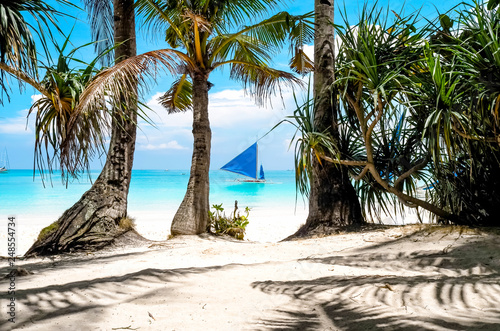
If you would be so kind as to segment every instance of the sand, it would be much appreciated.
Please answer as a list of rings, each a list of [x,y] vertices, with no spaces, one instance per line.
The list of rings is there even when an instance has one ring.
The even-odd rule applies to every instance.
[[[34,273],[16,278],[16,324],[8,322],[5,312],[6,302],[2,294],[2,317],[0,329],[41,330],[382,330],[500,330],[500,234],[490,233],[412,225],[288,242],[262,243],[207,236],[181,236],[171,240],[133,247],[112,249],[96,253],[17,261],[16,265]],[[4,278],[0,284],[5,295],[8,284]],[[7,273],[6,261],[2,261],[1,273]]]
[[[293,204],[279,206],[273,209],[265,208],[255,208],[250,211],[249,218],[250,222],[246,229],[246,238],[253,241],[266,242],[277,242],[296,232],[296,231],[304,222],[307,217],[308,210],[303,204],[299,203],[296,208]],[[175,214],[176,210],[171,210],[166,213],[152,210],[133,210],[129,212],[129,216],[135,219],[136,227],[137,231],[144,237],[151,240],[166,240],[170,234],[171,222]],[[41,230],[58,219],[60,215],[52,213],[45,213],[37,215],[27,214],[14,215],[16,218],[16,255],[22,256],[32,246]],[[8,238],[7,227],[6,224],[4,230],[0,232],[0,256],[6,256],[8,252],[7,240]],[[0,219],[4,219],[7,224],[7,215],[0,215]]]

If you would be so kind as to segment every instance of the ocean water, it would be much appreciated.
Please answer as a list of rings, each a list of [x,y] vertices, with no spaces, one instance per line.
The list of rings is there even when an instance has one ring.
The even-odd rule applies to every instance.
[[[219,169],[210,172],[210,204],[222,204],[229,213],[233,211],[236,199],[242,213],[246,206],[251,208],[246,237],[250,240],[263,241],[277,241],[291,234],[304,222],[307,215],[306,204],[300,195],[296,201],[294,171],[266,171],[267,183],[247,183],[235,181],[239,176]],[[44,185],[38,173],[34,178],[32,170],[11,170],[6,173],[0,173],[0,219],[5,219],[9,216],[15,216],[23,235],[28,242],[44,227],[56,220],[67,209],[72,206],[91,185],[91,181],[86,177],[71,181],[66,188],[57,173],[52,176],[52,183],[46,179]],[[165,239],[169,232],[171,221],[184,196],[189,176],[189,170],[134,170],[130,187],[128,211],[129,215],[135,219],[139,232],[148,238],[157,240]],[[92,172],[90,177],[97,180],[98,172]],[[0,229],[0,239],[3,234]]]

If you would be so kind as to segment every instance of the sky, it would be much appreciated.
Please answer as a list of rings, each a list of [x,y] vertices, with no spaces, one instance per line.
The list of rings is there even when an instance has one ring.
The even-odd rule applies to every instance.
[[[212,132],[211,169],[218,169],[265,134],[286,116],[292,114],[295,107],[294,92],[300,102],[306,93],[300,89],[283,91],[281,95],[275,96],[267,107],[261,108],[257,107],[252,99],[247,96],[240,85],[236,82],[229,80],[228,70],[220,72],[214,72],[209,79],[214,85],[209,92],[209,113]],[[143,101],[155,112],[148,114],[156,126],[140,121],[133,169],[189,169],[192,155],[192,112],[170,115],[159,105],[157,98],[167,90],[173,80],[170,76],[160,77],[144,97]],[[17,90],[15,82],[11,81],[13,90],[10,102],[6,100],[0,108],[0,155],[6,148],[12,169],[33,169],[34,140],[33,117],[27,118],[28,110],[33,102],[40,95],[32,88],[27,86],[22,93]],[[259,141],[259,159],[266,170],[286,170],[294,168],[293,147],[289,148],[295,129],[290,125],[283,124]],[[86,13],[73,8],[68,12],[76,18],[61,18],[58,23],[59,27],[68,34],[72,29],[71,42],[76,46],[83,45],[91,40]],[[407,13],[421,8],[424,16],[433,18],[456,5],[457,1],[444,0],[438,1],[407,0],[404,5]],[[346,12],[351,23],[355,23],[364,2],[350,0],[342,1],[336,0],[336,23],[340,24],[340,11]],[[148,37],[138,26],[138,53],[168,47],[165,43]],[[313,10],[315,0],[296,0],[290,2],[285,9],[295,14],[305,13]],[[284,49],[282,54],[274,59],[273,67],[283,70],[288,70],[288,50]],[[379,1],[378,6],[400,12],[403,1]],[[93,55],[93,47],[87,47],[76,54],[83,59],[90,59]],[[93,161],[92,169],[100,169],[106,160],[104,156]],[[312,45],[305,45],[306,52],[312,57]],[[67,8],[59,8],[67,13]],[[304,80],[309,81],[307,75]]]

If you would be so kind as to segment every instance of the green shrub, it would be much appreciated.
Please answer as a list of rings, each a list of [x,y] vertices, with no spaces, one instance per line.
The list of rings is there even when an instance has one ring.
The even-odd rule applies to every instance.
[[[233,213],[229,217],[224,213],[224,209],[221,202],[219,205],[215,204],[211,207],[215,210],[213,211],[209,211],[209,222],[208,231],[217,234],[227,234],[237,239],[244,239],[245,229],[249,222],[248,219],[250,208],[245,206],[245,215],[241,215],[238,211],[237,201],[235,201],[235,208]]]
[[[42,229],[39,234],[37,240],[40,241],[41,241],[48,237],[51,233],[56,232],[60,225],[57,221],[55,222],[54,222],[50,225]]]

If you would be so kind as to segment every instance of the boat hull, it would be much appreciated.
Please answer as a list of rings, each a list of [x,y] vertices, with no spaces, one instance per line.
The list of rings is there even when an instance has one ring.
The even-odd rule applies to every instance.
[[[267,180],[251,179],[239,179],[236,181],[240,182],[253,183],[265,183],[266,181]]]

